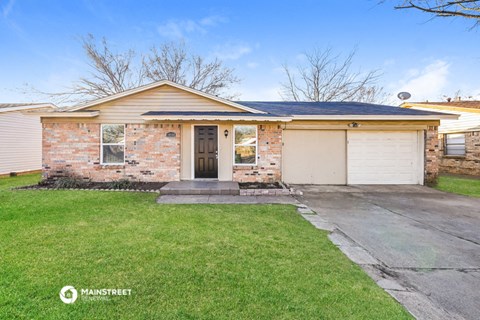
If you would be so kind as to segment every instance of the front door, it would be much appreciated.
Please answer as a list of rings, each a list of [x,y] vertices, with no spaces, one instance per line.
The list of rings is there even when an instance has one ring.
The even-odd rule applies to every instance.
[[[218,178],[218,143],[217,126],[194,126],[194,160],[195,178]]]

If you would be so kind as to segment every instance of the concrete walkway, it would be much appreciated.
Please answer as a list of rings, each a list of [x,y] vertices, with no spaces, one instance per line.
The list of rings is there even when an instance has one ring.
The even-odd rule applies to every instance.
[[[300,203],[297,200],[290,196],[250,196],[228,195],[162,195],[157,199],[157,203],[162,204],[289,204],[296,205]]]

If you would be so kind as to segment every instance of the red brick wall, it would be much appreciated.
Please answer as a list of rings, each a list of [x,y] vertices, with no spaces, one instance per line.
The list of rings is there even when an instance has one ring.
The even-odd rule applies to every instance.
[[[436,126],[429,126],[425,133],[425,184],[429,185],[433,185],[437,183],[438,176],[439,170],[439,150],[438,127]]]
[[[278,125],[258,125],[258,153],[257,166],[233,166],[233,180],[240,182],[276,182],[281,181],[281,166],[282,144],[282,128]]]
[[[479,176],[480,176],[480,134],[479,130],[474,132],[465,132],[465,156],[450,156],[444,154],[444,135],[439,135],[440,155],[440,163],[439,168],[440,172],[445,173]]]
[[[179,180],[180,174],[180,136],[181,132],[179,124],[126,124],[125,165],[106,166],[100,164],[100,124],[82,123],[43,123],[43,179],[59,176],[70,175],[78,176],[95,181],[111,181],[126,178],[131,180],[146,181],[170,181]],[[174,132],[177,137],[166,137],[167,132]]]

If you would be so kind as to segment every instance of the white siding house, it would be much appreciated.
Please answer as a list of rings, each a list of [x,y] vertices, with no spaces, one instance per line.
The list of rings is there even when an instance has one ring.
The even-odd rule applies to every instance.
[[[404,103],[402,107],[426,111],[436,111],[459,116],[458,120],[446,119],[442,119],[438,130],[439,134],[439,169],[441,173],[458,174],[467,175],[480,176],[480,101],[466,101],[456,100],[454,101],[442,102]]]
[[[42,166],[42,127],[39,116],[27,115],[21,112],[33,110],[48,110],[57,108],[51,104],[0,104],[0,176],[12,173],[17,173],[40,170]]]

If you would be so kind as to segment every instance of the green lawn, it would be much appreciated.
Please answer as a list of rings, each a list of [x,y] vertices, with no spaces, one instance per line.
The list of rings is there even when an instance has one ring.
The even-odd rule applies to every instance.
[[[476,197],[480,197],[480,179],[468,178],[464,177],[446,176],[440,176],[436,189],[448,192],[454,193]]]
[[[119,192],[69,191],[10,191],[9,187],[35,183],[37,175],[0,179],[0,319],[297,319],[410,319],[409,314],[377,285],[357,266],[348,260],[327,238],[327,233],[317,230],[297,214],[294,207],[281,205],[159,205],[155,203],[155,194]],[[59,298],[59,289],[69,284],[77,288],[132,288],[132,296],[114,297],[107,301],[87,301],[81,297],[73,304],[64,304]]]

